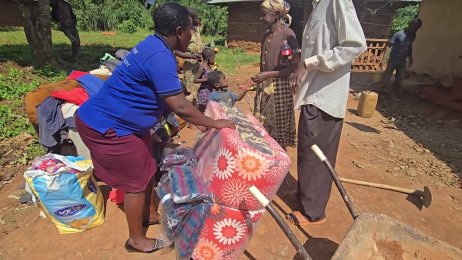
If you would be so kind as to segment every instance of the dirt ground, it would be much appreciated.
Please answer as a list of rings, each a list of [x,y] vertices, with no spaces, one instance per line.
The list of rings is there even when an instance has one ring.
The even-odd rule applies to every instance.
[[[343,177],[418,189],[427,184],[434,195],[431,207],[419,209],[418,200],[405,194],[349,184],[345,186],[358,212],[382,213],[410,225],[435,238],[462,249],[462,205],[462,195],[460,183],[462,168],[462,123],[459,115],[420,100],[417,95],[412,93],[399,102],[384,99],[380,101],[377,113],[371,118],[360,118],[355,113],[357,102],[350,94],[337,163],[338,174]],[[105,223],[101,226],[78,234],[60,235],[50,220],[40,218],[38,210],[33,206],[20,205],[17,198],[23,191],[17,188],[22,182],[22,169],[19,169],[15,178],[0,191],[0,259],[22,259],[40,256],[41,259],[125,259],[129,257],[136,259],[156,258],[161,259],[175,259],[174,253],[164,254],[128,254],[123,247],[127,237],[127,229],[123,212],[112,203],[108,201]],[[314,259],[328,259],[332,256],[353,222],[351,217],[337,190],[334,185],[327,209],[327,221],[325,225],[303,228],[291,227]],[[258,226],[242,259],[294,259],[295,250],[270,215],[266,214]],[[296,186],[296,150],[289,148],[288,152],[292,160],[291,170],[274,202],[282,215],[296,208],[293,192]],[[371,74],[354,74],[351,85],[352,91],[357,91],[371,85]],[[243,67],[240,74],[232,77],[230,82],[242,82],[258,71],[258,67]],[[186,128],[180,134],[180,141],[185,141],[187,146],[192,146],[196,135],[195,130]],[[250,99],[246,99],[237,105],[245,111],[250,111]],[[158,227],[149,227],[148,235],[155,236]]]
[[[256,53],[260,53],[261,49],[261,47],[260,43],[258,43],[247,41],[232,41],[228,43],[228,47],[233,48],[239,48],[243,49],[248,52]]]

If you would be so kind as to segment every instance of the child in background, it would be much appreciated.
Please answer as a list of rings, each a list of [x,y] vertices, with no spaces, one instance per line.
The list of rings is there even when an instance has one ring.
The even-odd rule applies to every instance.
[[[243,91],[238,95],[228,89],[228,82],[225,75],[222,71],[214,71],[209,74],[207,79],[207,83],[212,90],[209,96],[209,100],[224,104],[232,108],[236,102],[241,100],[245,96],[247,92],[253,90],[252,88],[248,88]]]
[[[209,96],[212,90],[207,83],[207,79],[208,75],[212,72],[212,67],[215,62],[215,53],[213,49],[206,47],[202,52],[202,61],[198,70],[195,76],[194,83],[198,84],[199,83],[201,84],[198,90],[197,95],[197,101],[198,109],[202,112],[204,112],[209,99]]]
[[[153,143],[158,144],[163,143],[163,145],[160,145],[158,151],[154,151],[155,156],[158,163],[162,160],[161,156],[163,152],[163,149],[170,140],[170,138],[176,136],[180,131],[187,123],[184,121],[180,122],[174,113],[170,111],[165,110],[158,123],[150,130],[151,136]],[[186,97],[190,94],[185,86],[182,82],[183,92]]]

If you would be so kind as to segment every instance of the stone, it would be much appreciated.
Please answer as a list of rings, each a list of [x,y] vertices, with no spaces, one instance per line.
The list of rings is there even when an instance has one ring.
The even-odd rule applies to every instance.
[[[383,127],[385,128],[394,130],[398,130],[398,127],[394,125],[387,125]]]
[[[382,123],[389,124],[395,123],[397,121],[396,118],[392,117],[388,117],[390,118],[385,118],[381,120]]]
[[[419,175],[418,171],[414,170],[415,169],[411,169],[406,172],[406,173],[408,176],[415,177]]]
[[[359,149],[359,147],[356,143],[352,142],[350,142],[350,143],[354,148]]]
[[[393,141],[391,140],[389,140],[388,145],[388,147],[392,149],[393,147],[394,149],[395,145]]]
[[[11,194],[7,196],[7,198],[11,199],[15,199],[18,200],[21,198],[19,196],[12,194]]]
[[[361,168],[361,169],[365,168],[365,164],[359,161],[354,161],[352,162],[357,168]]]

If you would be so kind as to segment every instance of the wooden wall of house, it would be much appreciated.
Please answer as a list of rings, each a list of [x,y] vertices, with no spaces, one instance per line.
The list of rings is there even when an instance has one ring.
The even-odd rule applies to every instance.
[[[240,40],[256,42],[260,42],[264,31],[264,29],[260,21],[260,8],[261,2],[236,2],[236,3],[227,3],[229,13],[228,22],[228,41]],[[307,19],[312,8],[311,1],[295,0],[289,0],[291,7],[291,13],[293,20],[291,27],[296,34],[298,39],[300,40],[304,29],[304,18]]]
[[[299,42],[299,43],[301,47],[301,41],[306,22],[307,22],[308,18],[312,11],[312,5],[311,1],[307,0],[289,0],[290,6],[291,4],[290,14],[292,17],[292,23],[290,27],[294,32]]]
[[[385,39],[390,37],[391,29],[391,22],[396,9],[409,5],[414,5],[418,2],[400,1],[395,1],[388,5],[384,6],[388,2],[382,1],[353,0],[357,13],[359,19],[363,28],[366,37],[370,38]],[[229,13],[228,24],[228,41],[239,40],[258,42],[261,40],[263,29],[259,20],[260,16],[260,2],[238,2],[227,4]],[[291,27],[296,34],[298,39],[300,40],[303,32],[304,26],[312,10],[312,0],[288,0],[291,5],[291,14],[293,18]],[[381,8],[374,13],[370,11]]]
[[[23,24],[22,18],[15,0],[0,0],[0,8],[1,12],[0,19],[0,26],[22,26]]]
[[[249,41],[256,42],[260,42],[263,34],[263,27],[260,21],[260,9],[259,11],[260,3],[258,2],[238,2],[236,3],[229,3],[228,6],[229,17],[228,18],[228,41],[239,40]]]

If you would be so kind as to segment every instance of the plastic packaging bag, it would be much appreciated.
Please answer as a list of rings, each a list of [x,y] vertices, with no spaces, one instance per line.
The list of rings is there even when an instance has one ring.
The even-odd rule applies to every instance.
[[[103,197],[98,185],[92,175],[92,165],[90,160],[84,160],[78,157],[66,157],[54,154],[49,154],[34,159],[31,166],[25,171],[24,176],[26,183],[26,189],[33,197],[35,202],[37,197],[40,199],[39,206],[43,211],[56,225],[60,234],[80,232],[98,226],[104,222],[103,204]]]
[[[161,171],[167,171],[173,167],[182,165],[194,167],[197,165],[197,159],[194,151],[190,148],[176,148],[178,149],[174,149],[163,155],[163,157],[161,165]]]
[[[176,250],[178,259],[188,259],[190,258],[197,243],[211,204],[211,200],[206,189],[206,187],[196,175],[194,166],[196,165],[197,160],[192,149],[188,148],[179,148],[166,155],[163,160],[163,169],[167,171],[162,177],[156,189],[157,193],[161,199],[162,209],[161,221],[163,229],[163,236],[162,240],[167,244],[175,243]]]

